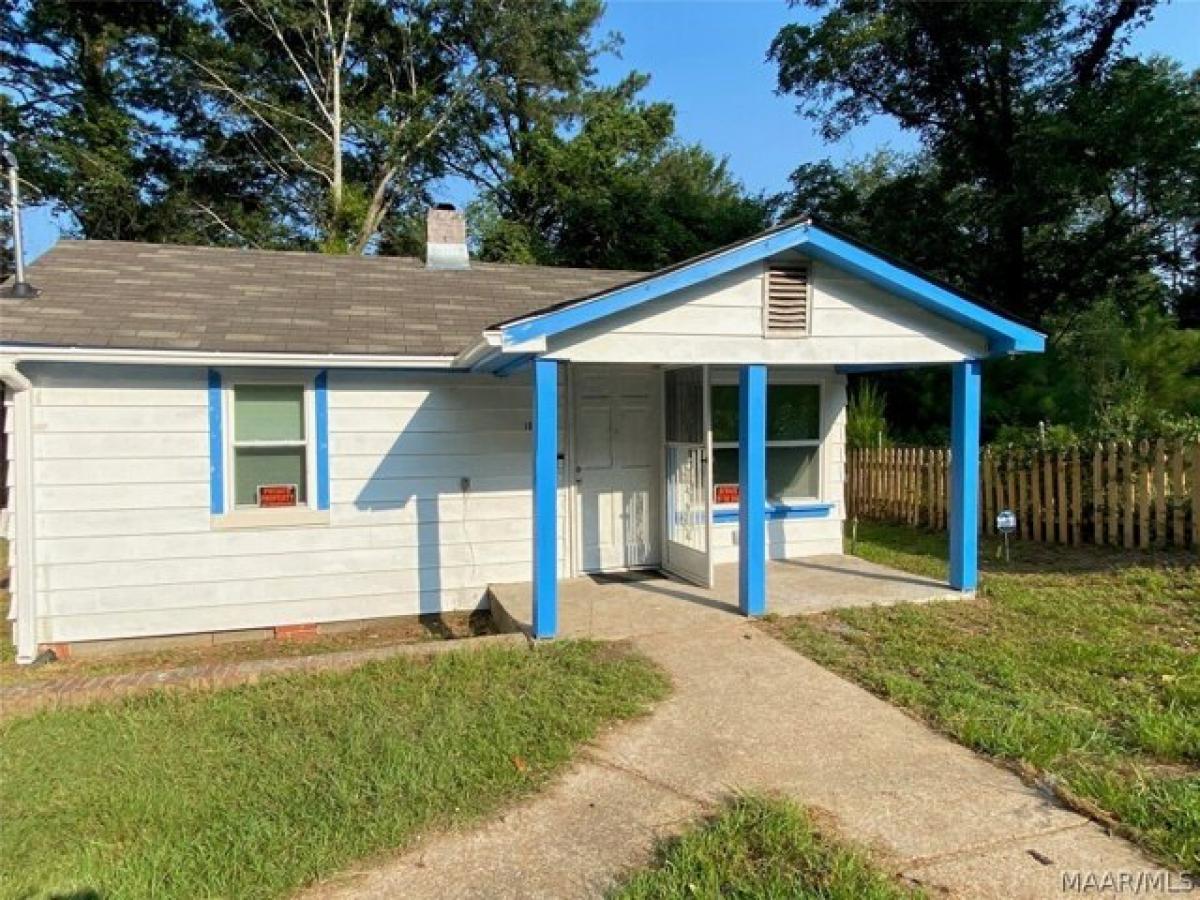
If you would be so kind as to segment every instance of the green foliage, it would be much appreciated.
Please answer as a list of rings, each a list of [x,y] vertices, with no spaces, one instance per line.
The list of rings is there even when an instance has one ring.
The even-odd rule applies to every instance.
[[[182,71],[177,53],[194,37],[200,27],[193,8],[183,0],[148,0],[136,3],[72,2],[68,0],[10,0],[0,7],[0,134],[10,140],[20,162],[29,202],[49,202],[73,216],[85,236],[108,239],[193,241],[203,236],[205,224],[185,211],[193,188],[185,166],[195,156],[200,117],[196,93]]]
[[[924,893],[903,887],[873,865],[867,854],[821,832],[808,813],[791,802],[748,795],[734,799],[721,812],[704,824],[661,846],[653,866],[633,874],[610,896],[615,900],[673,900],[684,897],[787,898],[794,900],[898,900],[923,897]]]
[[[632,76],[616,88],[583,90],[569,117],[550,117],[540,134],[529,137],[523,163],[504,170],[502,178],[480,182],[491,217],[479,217],[481,257],[491,260],[624,269],[654,269],[756,233],[769,223],[772,211],[766,199],[746,196],[722,160],[718,160],[698,146],[680,144],[674,137],[673,111],[667,104],[642,102],[636,98],[647,82],[642,76]]]
[[[1044,427],[1029,428],[1006,425],[998,429],[991,443],[996,447],[1006,449],[1064,451],[1079,447],[1087,442],[1070,426],[1058,424]]]
[[[588,644],[564,642],[532,652],[524,649],[494,649],[369,664],[350,672],[288,676],[233,689],[155,695],[84,708],[52,711],[0,723],[0,855],[0,893],[7,897],[280,898],[367,855],[401,848],[426,829],[467,824],[544,785],[603,724],[640,713],[668,690],[662,674],[643,658]]]
[[[1194,554],[1123,554],[1107,549],[1078,549],[1017,544],[1011,565],[998,560],[994,539],[987,540],[980,554],[984,567],[980,600],[928,605],[850,610],[783,621],[778,632],[801,652],[920,716],[973,749],[1034,768],[1044,779],[1094,803],[1115,816],[1141,845],[1173,867],[1200,873],[1200,663],[1195,640],[1200,623],[1194,597],[1200,589],[1200,570]],[[859,553],[868,559],[929,577],[945,578],[945,535],[871,524],[859,526]]]
[[[838,168],[827,161],[800,166],[794,174],[786,211],[823,214],[862,238],[1042,327],[1050,336],[1048,354],[988,366],[987,427],[1034,426],[1039,420],[1117,437],[1140,433],[1200,413],[1195,332],[1200,253],[1200,76],[1164,59],[1134,59],[1123,53],[1131,31],[1151,15],[1154,2],[917,4],[884,0],[811,0],[822,17],[812,25],[788,25],[776,37],[770,52],[779,66],[779,83],[831,138],[874,115],[887,116],[921,137],[922,151],[910,157],[885,153]],[[925,373],[879,380],[889,398],[896,433],[920,432],[931,419],[922,391],[944,411],[945,387]]]
[[[846,439],[851,448],[868,448],[890,445],[885,409],[886,405],[885,397],[874,382],[864,378],[850,396],[847,408]]]
[[[414,212],[428,203],[431,185],[448,174],[466,177],[481,191],[473,215],[477,250],[485,260],[650,269],[752,234],[770,221],[771,207],[762,197],[747,197],[722,160],[676,139],[672,106],[638,99],[647,79],[635,72],[614,87],[593,84],[596,56],[617,46],[616,38],[597,38],[601,0],[401,0],[332,0],[328,8],[303,0],[150,0],[140,3],[9,0],[0,27],[0,133],[16,141],[35,200],[51,200],[88,237],[306,248],[331,253],[408,253],[418,249]]]

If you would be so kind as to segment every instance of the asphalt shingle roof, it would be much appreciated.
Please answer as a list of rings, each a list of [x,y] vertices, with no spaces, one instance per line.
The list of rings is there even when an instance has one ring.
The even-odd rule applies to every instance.
[[[634,272],[473,263],[468,270],[430,270],[414,258],[329,256],[311,253],[263,251],[103,241],[61,241],[28,268],[28,280],[42,291],[37,298],[20,300],[0,295],[0,342],[93,348],[403,355],[455,355],[475,343],[486,326],[608,289],[645,274]]]

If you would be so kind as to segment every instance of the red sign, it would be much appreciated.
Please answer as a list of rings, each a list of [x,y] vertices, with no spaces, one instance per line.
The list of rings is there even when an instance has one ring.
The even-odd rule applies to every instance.
[[[728,503],[738,503],[740,499],[740,486],[737,484],[717,484],[715,487],[715,502],[719,504]]]
[[[291,484],[279,484],[275,485],[258,485],[258,507],[291,507],[297,505],[297,485]]]

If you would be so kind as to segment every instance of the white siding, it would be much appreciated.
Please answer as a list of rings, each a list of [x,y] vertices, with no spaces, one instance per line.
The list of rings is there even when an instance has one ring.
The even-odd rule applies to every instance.
[[[859,279],[823,263],[812,262],[811,334],[800,337],[763,337],[763,264],[748,266],[701,285],[614,316],[551,341],[549,355],[566,360],[600,362],[723,363],[761,362],[771,364],[818,365],[952,362],[985,354],[985,339],[902,299],[896,298]]]
[[[36,391],[38,641],[52,642],[246,628],[476,608],[491,582],[530,580],[531,570],[529,386],[526,380],[441,374],[329,373],[331,507],[329,525],[228,530],[214,529],[209,510],[206,371],[199,369],[48,365],[29,367]]]

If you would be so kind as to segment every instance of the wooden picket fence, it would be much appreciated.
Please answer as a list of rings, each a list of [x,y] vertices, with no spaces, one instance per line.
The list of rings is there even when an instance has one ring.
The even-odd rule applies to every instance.
[[[986,534],[994,534],[997,511],[1008,509],[1016,513],[1018,537],[1041,542],[1079,545],[1087,543],[1146,549],[1165,546],[1200,548],[1200,443],[1170,443],[1161,440],[1117,443],[1058,451],[983,450],[980,468],[980,527]],[[949,513],[950,451],[944,448],[890,447],[849,450],[846,491],[849,514],[865,520],[890,521],[945,530]]]

